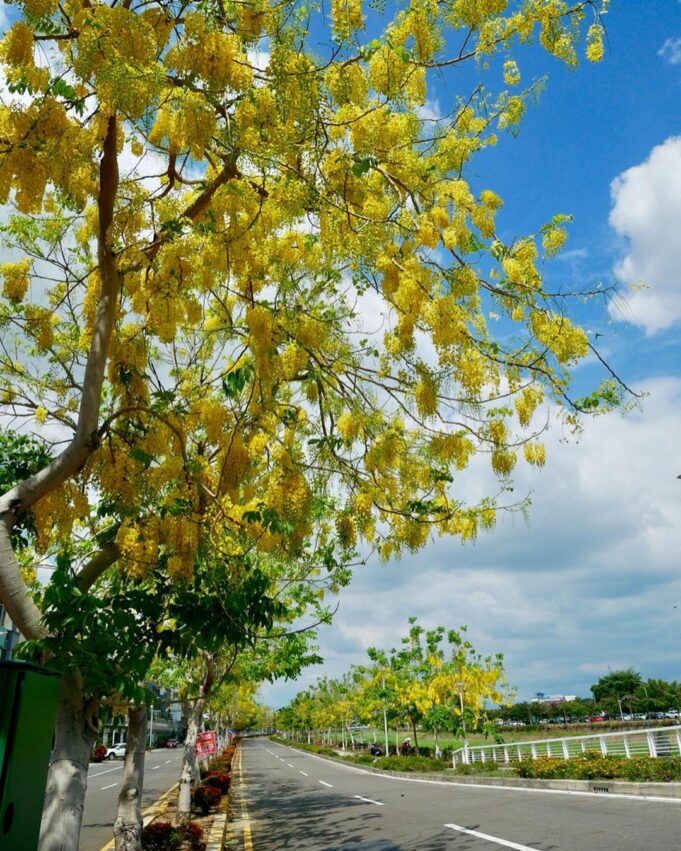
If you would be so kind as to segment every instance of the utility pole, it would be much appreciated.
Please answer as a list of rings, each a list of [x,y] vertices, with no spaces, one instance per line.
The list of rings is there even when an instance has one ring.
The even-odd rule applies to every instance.
[[[464,712],[463,690],[465,686],[465,682],[456,682],[454,685],[458,692],[461,716],[461,726],[464,743],[464,761],[467,765],[469,762],[468,744]]]
[[[383,696],[382,700],[383,706],[384,735],[385,743],[385,756],[389,756],[389,737],[387,717],[386,703],[385,696],[385,672],[382,675],[382,684]]]

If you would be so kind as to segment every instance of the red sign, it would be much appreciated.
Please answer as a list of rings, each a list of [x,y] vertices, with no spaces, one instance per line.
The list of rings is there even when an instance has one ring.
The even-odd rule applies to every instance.
[[[203,756],[216,753],[217,751],[215,731],[207,731],[198,734],[195,748],[197,756]]]

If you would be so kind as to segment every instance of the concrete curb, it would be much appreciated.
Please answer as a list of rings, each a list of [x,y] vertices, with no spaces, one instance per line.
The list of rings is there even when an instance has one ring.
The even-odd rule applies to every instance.
[[[248,799],[243,771],[241,747],[239,743],[232,764],[232,781],[229,794],[227,816],[223,838],[222,851],[253,851],[252,824],[248,812]]]
[[[470,775],[458,775],[442,772],[403,772],[380,769],[370,766],[353,763],[342,758],[335,758],[314,753],[315,757],[366,771],[373,774],[411,780],[437,781],[461,785],[483,786],[544,791],[550,790],[554,791],[622,795],[636,797],[662,799],[672,801],[681,800],[681,782],[660,782],[640,783],[616,780],[535,779],[531,778],[478,776]],[[287,743],[288,746],[295,749],[295,745]],[[297,749],[304,753],[311,753],[301,749]]]
[[[227,822],[227,813],[223,812],[217,814],[214,818],[209,835],[207,840],[206,851],[222,851],[225,831]]]

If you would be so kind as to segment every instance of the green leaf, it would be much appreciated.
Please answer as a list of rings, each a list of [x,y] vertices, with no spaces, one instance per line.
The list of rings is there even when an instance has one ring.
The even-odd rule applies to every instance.
[[[374,156],[361,157],[355,156],[353,165],[351,168],[352,174],[356,177],[360,177],[369,171],[373,167],[377,166],[377,160]]]
[[[138,447],[133,447],[129,452],[130,456],[144,465],[145,468],[149,468],[155,459],[155,457]]]
[[[234,369],[225,376],[222,381],[223,392],[227,398],[234,399],[239,398],[247,382],[253,379],[254,373],[253,364],[247,363],[241,367]]]

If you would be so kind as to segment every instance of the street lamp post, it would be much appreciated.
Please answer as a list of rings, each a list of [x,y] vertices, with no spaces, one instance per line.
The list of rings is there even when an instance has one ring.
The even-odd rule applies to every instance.
[[[622,722],[624,721],[621,698],[617,695],[616,698],[618,705],[620,717],[620,719]]]
[[[465,724],[464,707],[463,695],[464,691],[465,683],[461,682],[455,682],[454,687],[458,693],[461,717],[461,727],[463,735],[464,745],[464,761],[467,765],[469,761],[468,742],[466,728]]]
[[[384,735],[385,745],[385,756],[387,757],[389,754],[389,738],[387,716],[386,704],[385,695],[385,675],[383,672],[382,677],[382,684],[383,696],[382,700],[383,708]]]

